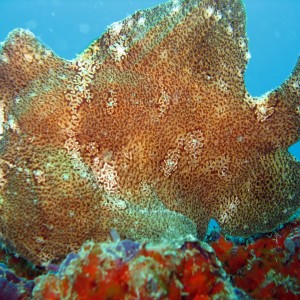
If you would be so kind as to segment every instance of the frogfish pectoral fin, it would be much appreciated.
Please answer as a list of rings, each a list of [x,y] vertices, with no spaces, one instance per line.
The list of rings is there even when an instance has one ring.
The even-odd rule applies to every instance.
[[[299,57],[295,67],[289,78],[280,86],[276,89],[266,94],[252,102],[252,107],[256,115],[257,119],[261,124],[263,128],[269,132],[268,142],[267,140],[268,145],[274,148],[282,147],[287,149],[288,147],[297,142],[300,138],[300,57]]]

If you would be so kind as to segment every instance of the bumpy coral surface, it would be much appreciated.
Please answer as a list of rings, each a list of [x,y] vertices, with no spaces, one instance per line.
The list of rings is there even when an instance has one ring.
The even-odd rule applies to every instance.
[[[226,272],[232,279],[232,283],[237,287],[242,289],[254,299],[276,299],[297,300],[300,296],[300,220],[288,224],[284,229],[263,237],[247,245],[238,245],[226,240],[222,237],[210,245],[214,248],[214,249]]]
[[[205,243],[185,243],[181,248],[169,245],[162,245],[154,248],[139,244],[129,240],[125,240],[112,243],[88,243],[84,245],[78,254],[67,258],[58,271],[37,279],[33,294],[33,299],[53,300],[68,299],[95,299],[99,300],[112,299],[188,299],[246,299],[246,294],[232,286],[215,255],[213,249]]]
[[[24,278],[19,277],[3,263],[0,263],[0,299],[7,300],[21,300],[30,299],[32,294],[33,286],[34,288],[34,283],[32,280],[28,280]]]
[[[281,230],[270,234],[266,234],[255,240],[249,240],[243,244],[227,240],[222,235],[210,244],[216,252],[206,243],[188,242],[166,245],[147,246],[128,240],[118,240],[114,242],[98,244],[89,243],[83,246],[78,254],[70,254],[60,266],[56,272],[37,278],[33,294],[35,299],[80,299],[131,299],[140,297],[142,299],[275,299],[299,300],[300,290],[300,221],[296,220],[287,225]]]
[[[290,78],[277,89],[258,99],[254,99],[248,94],[244,84],[244,71],[249,56],[245,31],[245,13],[241,0],[185,0],[168,2],[148,10],[140,11],[120,22],[114,24],[82,54],[72,61],[63,60],[37,41],[31,33],[20,29],[12,32],[0,49],[0,114],[2,139],[0,145],[0,232],[7,245],[36,264],[66,256],[71,251],[75,251],[88,239],[105,240],[110,229],[115,228],[123,238],[157,241],[190,234],[203,236],[210,218],[217,220],[225,232],[244,236],[271,230],[280,223],[287,221],[300,204],[300,167],[286,149],[299,139],[300,125],[299,76],[300,66],[299,62]]]
[[[48,263],[46,267],[48,274],[36,277],[34,281],[22,278],[17,273],[9,270],[5,264],[0,263],[0,299],[41,299],[45,300],[66,299],[82,300],[98,299],[154,299],[159,300],[192,299],[196,300],[211,299],[236,299],[240,300],[257,299],[284,299],[288,300],[299,299],[300,289],[300,263],[299,259],[300,251],[300,223],[299,219],[286,225],[282,230],[269,234],[265,234],[255,240],[247,239],[243,244],[227,240],[215,232],[209,246],[206,242],[179,240],[163,244],[142,244],[129,240],[121,240],[114,231],[115,240],[104,243],[86,242],[78,253],[70,253],[61,264]],[[27,276],[24,269],[22,275],[33,280],[32,271],[27,268]]]

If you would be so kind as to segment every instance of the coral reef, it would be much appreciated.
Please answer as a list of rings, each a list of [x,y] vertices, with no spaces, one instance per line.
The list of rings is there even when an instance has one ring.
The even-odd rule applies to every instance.
[[[4,249],[0,249],[0,264],[5,265],[7,270],[8,269],[15,273],[16,276],[22,278],[29,280],[32,280],[38,276],[43,274],[46,272],[43,267],[38,267],[34,265],[25,259],[9,251],[4,247],[2,248]]]
[[[105,241],[111,229],[116,229],[122,237],[142,242],[146,240],[156,242],[192,235],[204,237],[209,219],[214,218],[228,234],[245,236],[270,231],[283,222],[287,222],[300,204],[300,166],[286,149],[299,139],[300,125],[299,106],[299,62],[287,81],[275,90],[258,99],[251,98],[244,86],[244,72],[249,57],[245,27],[245,13],[241,0],[184,0],[168,2],[148,10],[140,11],[120,22],[114,24],[73,61],[65,61],[41,44],[29,31],[18,29],[12,32],[1,46],[0,55],[0,191],[0,230],[3,241],[14,251],[37,265],[51,260],[58,261],[71,252],[76,252],[86,240]]]
[[[209,244],[202,242],[179,242],[172,245],[159,245],[151,246],[139,244],[129,240],[116,240],[112,243],[104,243],[100,244],[86,243],[77,255],[68,256],[57,271],[41,277],[36,280],[37,285],[34,290],[34,299],[61,299],[62,295],[68,299],[130,299],[138,296],[142,299],[275,299],[298,299],[300,294],[300,263],[299,259],[300,251],[300,220],[298,219],[287,225],[282,229],[242,244],[228,240],[221,236]]]
[[[240,300],[253,299],[299,299],[300,289],[300,263],[299,259],[300,251],[300,220],[296,219],[280,230],[254,239],[248,239],[242,243],[239,239],[227,240],[216,231],[211,235],[209,244],[192,239],[175,241],[163,244],[142,244],[129,240],[121,240],[114,230],[111,234],[113,240],[105,243],[86,242],[78,253],[70,253],[61,264],[49,263],[46,267],[47,273],[36,277],[33,282],[32,271],[27,269],[30,279],[22,278],[7,268],[4,264],[0,264],[0,299],[41,299],[45,300],[66,299],[82,300],[87,299],[108,300],[137,299],[161,300],[190,299],[236,299]]]
[[[295,300],[300,298],[300,221],[295,220],[293,223],[289,223],[285,228],[281,230],[260,238],[247,245],[239,245],[226,240],[221,236],[218,240],[211,244],[215,251],[217,256],[226,272],[232,279],[234,286],[242,289],[254,299],[282,299]]]
[[[28,279],[18,277],[17,275],[4,264],[0,262],[0,299],[7,300],[17,300],[30,299],[32,294],[32,291],[34,286],[34,282],[31,280],[26,280]]]
[[[49,274],[36,280],[36,285],[33,294],[33,299],[55,300],[66,299],[95,299],[99,300],[110,299],[170,299],[174,300],[185,299],[242,299],[247,296],[241,290],[233,288],[215,255],[213,249],[204,243],[186,242],[180,247],[173,245],[161,245],[154,247],[148,247],[129,240],[124,240],[111,243],[86,243],[77,254],[70,259],[66,258],[67,264],[63,263],[57,272]]]

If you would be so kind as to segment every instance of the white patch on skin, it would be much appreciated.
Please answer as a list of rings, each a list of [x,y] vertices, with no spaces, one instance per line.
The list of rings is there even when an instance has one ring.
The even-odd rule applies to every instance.
[[[109,48],[112,52],[114,56],[115,61],[119,62],[120,61],[127,55],[128,47],[124,46],[124,42],[122,41],[118,42],[117,42],[109,47]]]
[[[118,35],[122,29],[123,27],[123,23],[121,22],[115,22],[111,24],[110,29],[115,35]]]
[[[109,194],[117,192],[119,188],[118,181],[118,175],[115,169],[114,162],[109,163],[105,162],[101,162],[99,158],[97,156],[94,160],[93,167],[92,167],[94,174],[95,177],[98,182],[104,189]]]
[[[0,56],[0,61],[1,61],[5,63],[9,63],[9,59],[7,55],[5,53],[1,55]]]
[[[127,23],[127,27],[131,28],[132,27],[134,23],[132,18],[129,18]]]
[[[7,122],[10,128],[15,132],[16,132],[20,129],[19,128],[13,116],[11,115],[8,116],[8,120]]]
[[[70,175],[68,173],[64,173],[62,176],[63,180],[67,181],[68,179],[69,181]]]
[[[69,212],[69,217],[74,217],[75,216],[75,212],[73,211],[69,211],[68,214]]]
[[[300,81],[297,81],[293,83],[293,87],[297,89],[300,87]]]
[[[206,19],[210,18],[213,14],[214,12],[214,8],[210,6],[209,6],[205,9],[204,14],[205,19]]]
[[[144,26],[146,21],[146,18],[144,17],[140,17],[138,21],[137,22],[138,25],[140,26]]]
[[[179,12],[180,10],[180,6],[177,0],[176,2],[174,1],[173,3],[174,5],[171,10],[171,14],[175,14]]]
[[[238,41],[239,46],[243,49],[247,48],[246,47],[246,43],[244,39],[243,38],[239,38]]]
[[[32,62],[33,60],[33,56],[30,54],[29,53],[25,53],[24,55],[24,59],[28,62]]]
[[[255,103],[255,112],[257,119],[259,122],[263,122],[268,118],[273,115],[274,111],[275,113],[275,108],[271,106],[268,106],[267,100],[269,95],[269,93],[264,94],[266,95],[261,96],[261,98],[257,101]]]
[[[164,174],[165,177],[169,177],[177,168],[178,163],[180,158],[180,151],[177,149],[170,149],[167,153],[163,162],[162,170]]]
[[[226,29],[226,31],[228,35],[232,35],[233,33],[233,29],[231,25],[228,25]]]
[[[220,11],[216,11],[215,16],[214,14],[214,18],[217,20],[215,21],[218,21],[222,19],[222,13]]]
[[[119,198],[116,196],[109,195],[105,195],[104,200],[102,203],[102,204],[106,209],[111,210],[123,210],[127,209],[127,204],[124,200]]]

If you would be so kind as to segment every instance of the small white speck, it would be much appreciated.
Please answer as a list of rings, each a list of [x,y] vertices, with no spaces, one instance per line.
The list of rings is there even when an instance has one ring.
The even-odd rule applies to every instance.
[[[226,31],[228,35],[232,35],[233,31],[233,29],[231,25],[228,25],[226,29]]]
[[[33,174],[37,176],[40,176],[44,173],[40,170],[35,170],[34,169]]]
[[[75,213],[74,211],[70,211],[68,212],[70,217],[74,217]]]
[[[222,19],[222,13],[220,11],[216,11],[216,14],[214,16],[217,22],[218,21]]]
[[[69,181],[70,175],[66,173],[64,174],[63,175],[63,179],[67,181],[68,179]]]
[[[214,8],[210,6],[209,6],[205,9],[204,13],[204,17],[207,19],[209,18],[213,15],[214,11]]]

